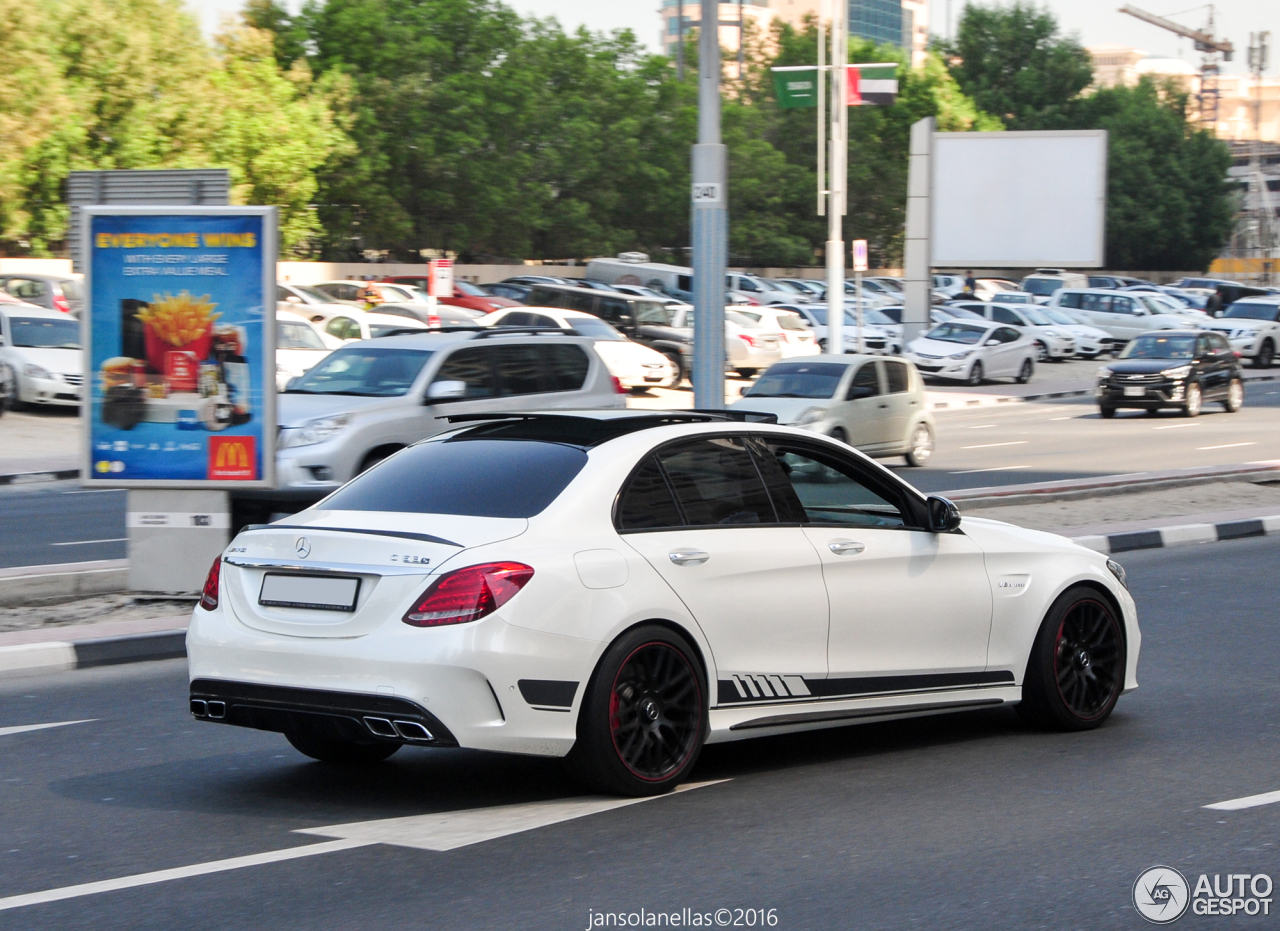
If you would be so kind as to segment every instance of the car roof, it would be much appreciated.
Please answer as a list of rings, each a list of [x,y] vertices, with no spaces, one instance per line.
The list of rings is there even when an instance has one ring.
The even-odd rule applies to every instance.
[[[522,334],[517,327],[508,332],[501,328],[488,328],[477,326],[453,329],[449,328],[433,329],[423,333],[403,334],[378,338],[377,343],[380,347],[398,347],[419,349],[440,350],[456,344],[482,340],[486,343],[526,342],[532,339],[542,342],[550,340],[557,342],[568,342],[589,346],[594,344],[595,340],[546,329],[539,333],[526,332]]]
[[[555,315],[570,319],[602,319],[596,316],[585,312],[553,307],[545,307],[537,305],[520,305],[522,306],[500,308],[493,313],[506,315],[515,312],[522,312],[535,311],[551,315]]]
[[[1266,293],[1268,294],[1248,295],[1243,297],[1234,302],[1229,306],[1235,306],[1236,304],[1257,303],[1280,303],[1280,293]]]

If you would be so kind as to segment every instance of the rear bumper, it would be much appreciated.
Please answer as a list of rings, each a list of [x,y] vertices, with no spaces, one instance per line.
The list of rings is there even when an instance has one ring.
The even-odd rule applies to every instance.
[[[415,702],[390,696],[271,686],[225,680],[197,679],[190,684],[190,709],[196,719],[282,733],[300,733],[323,738],[348,740],[358,743],[392,743],[455,748],[458,741],[436,717]]]

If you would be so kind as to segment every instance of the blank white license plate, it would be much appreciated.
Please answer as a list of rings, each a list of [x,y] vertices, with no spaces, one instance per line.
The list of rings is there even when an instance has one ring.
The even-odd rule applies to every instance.
[[[259,599],[260,605],[352,612],[355,607],[361,581],[357,578],[341,578],[306,575],[269,574],[264,577]]]
[[[1146,393],[1146,389],[1143,387],[1125,387],[1122,394],[1126,397],[1144,397]]]

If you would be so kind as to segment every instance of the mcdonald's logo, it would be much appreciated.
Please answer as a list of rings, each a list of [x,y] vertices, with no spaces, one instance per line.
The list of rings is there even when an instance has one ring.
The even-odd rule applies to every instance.
[[[256,438],[251,436],[226,436],[209,438],[207,479],[212,480],[253,480],[257,478],[256,459]]]

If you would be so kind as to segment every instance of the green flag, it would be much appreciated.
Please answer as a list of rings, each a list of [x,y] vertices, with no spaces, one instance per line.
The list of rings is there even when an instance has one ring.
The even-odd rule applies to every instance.
[[[809,66],[793,66],[772,68],[778,101],[781,108],[809,108],[817,106],[818,77],[818,68]]]

